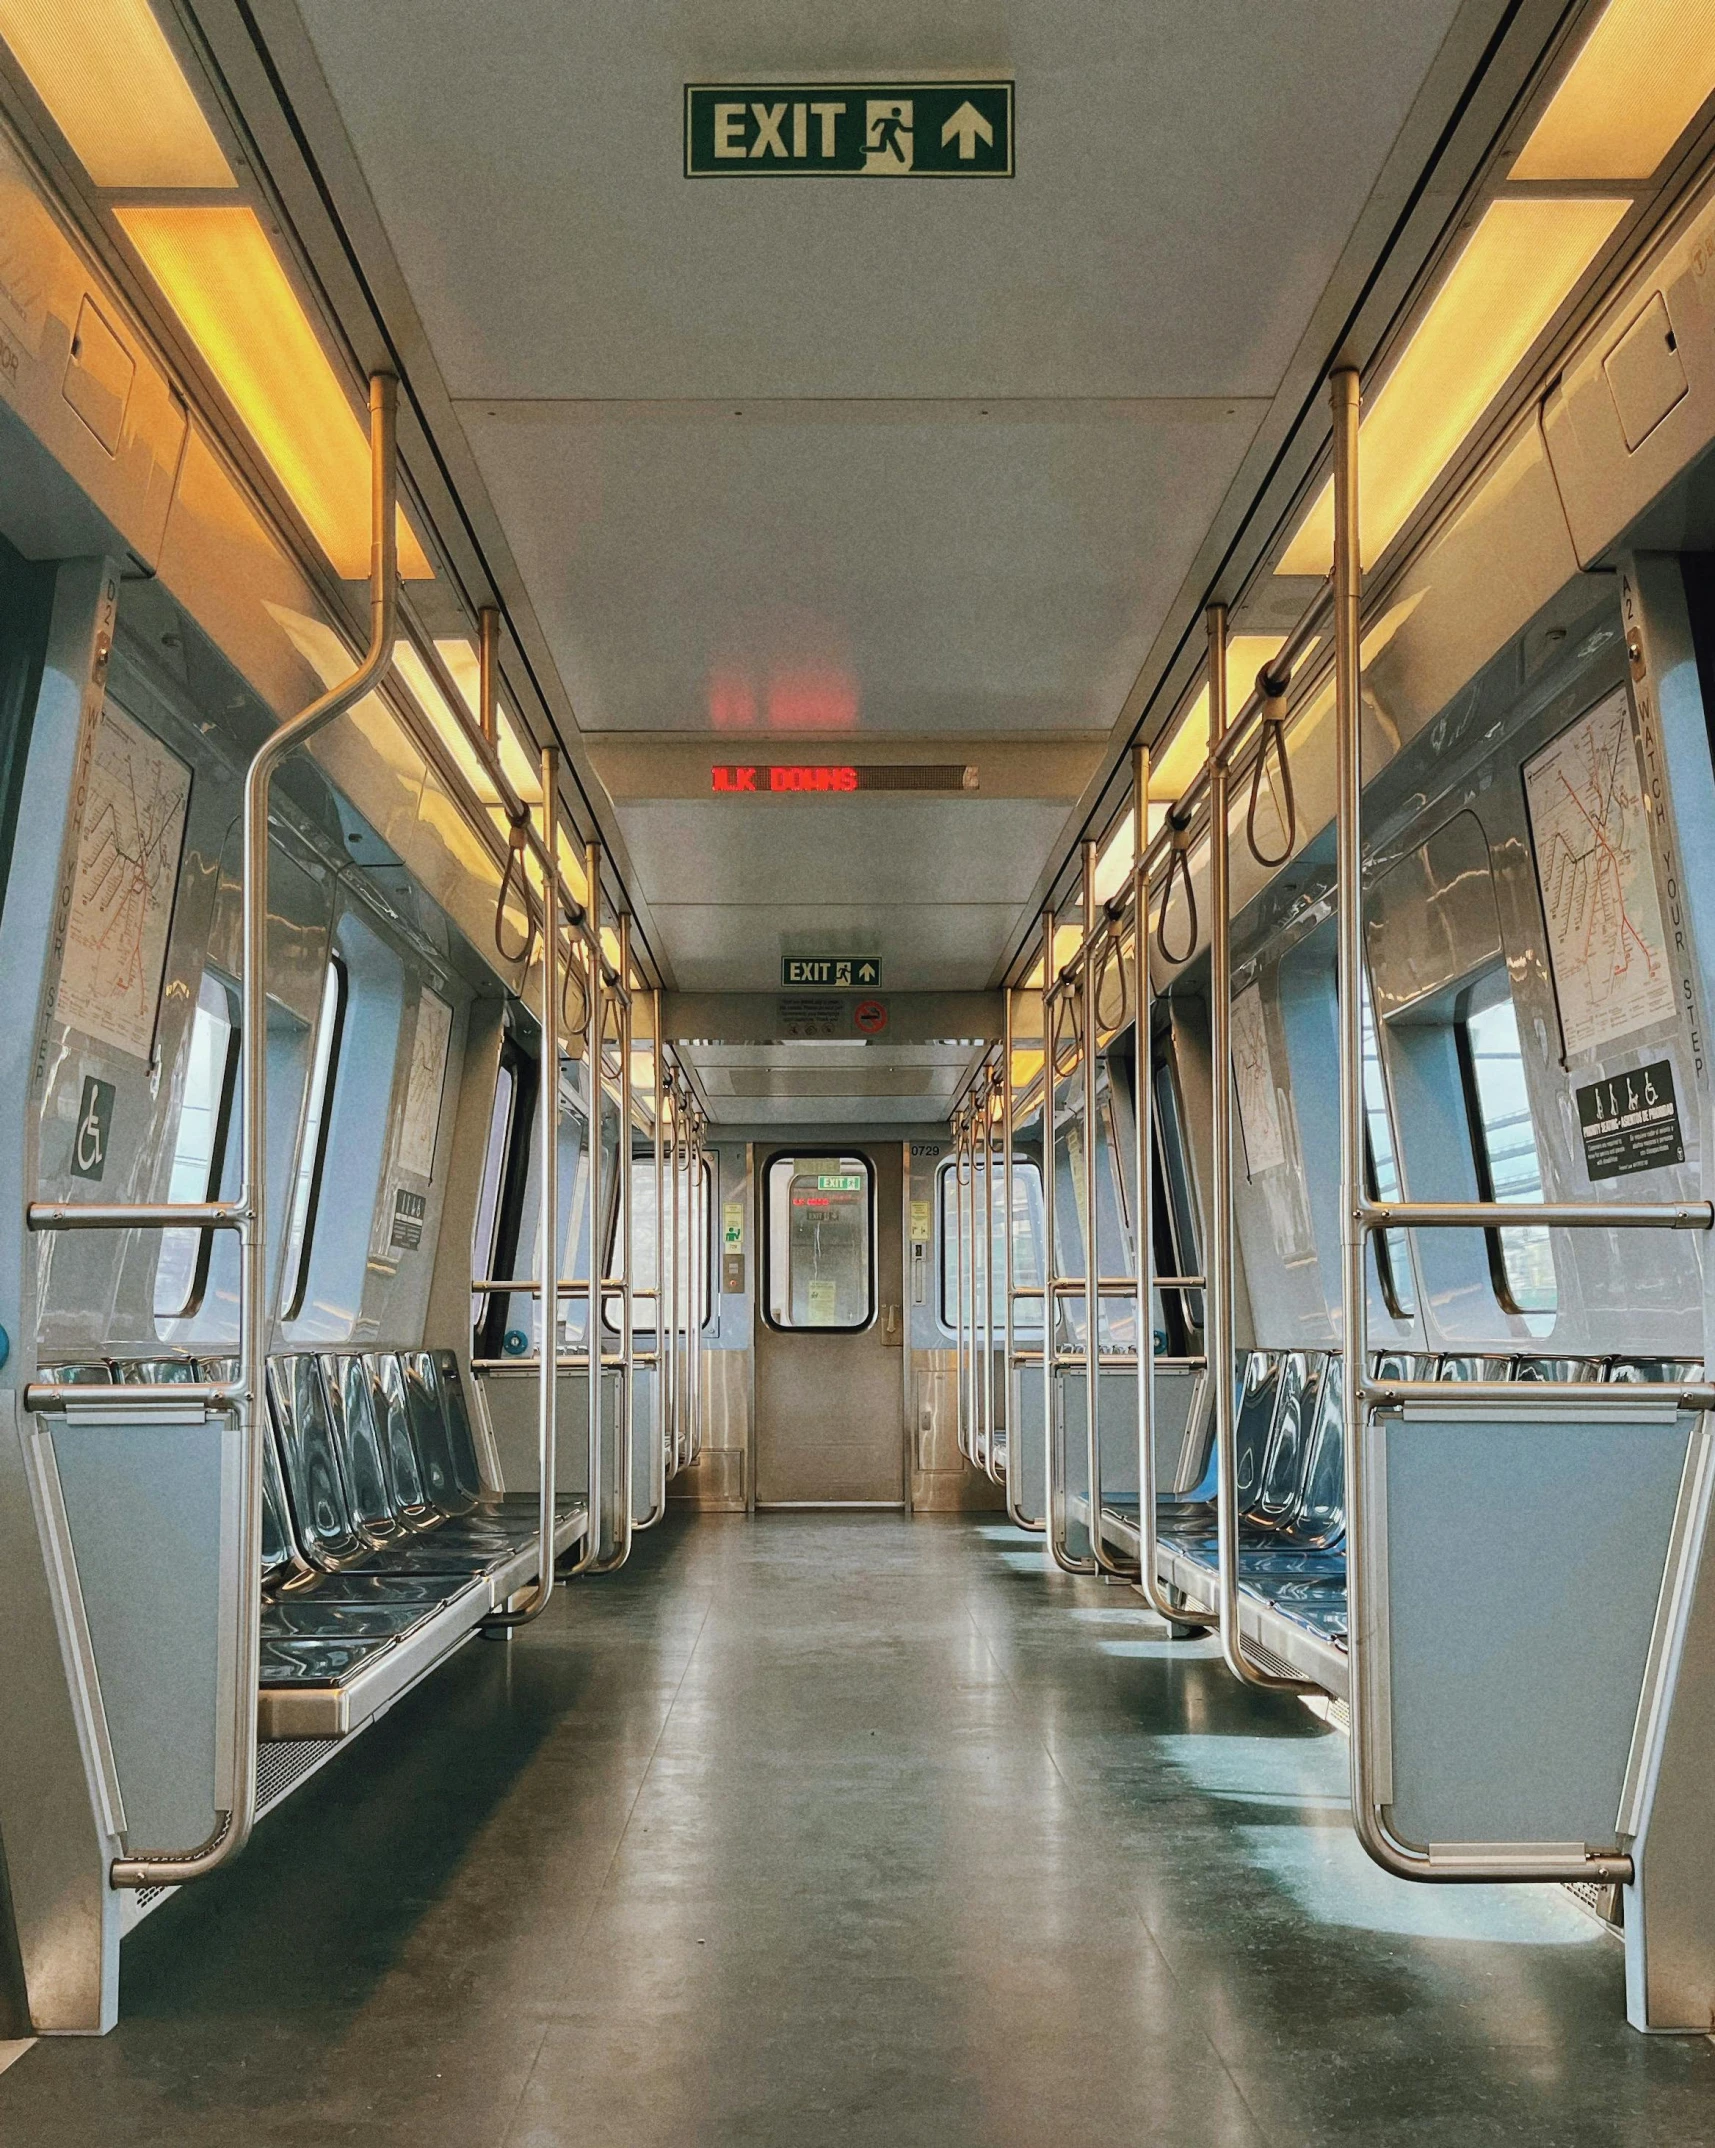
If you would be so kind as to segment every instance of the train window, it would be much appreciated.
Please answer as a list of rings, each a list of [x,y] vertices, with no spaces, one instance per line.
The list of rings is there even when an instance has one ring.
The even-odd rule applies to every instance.
[[[1035,1162],[1015,1156],[1012,1171],[1013,1214],[1012,1219],[1013,1279],[1015,1287],[1041,1289],[1042,1200],[1041,1175]],[[941,1324],[952,1333],[958,1331],[960,1260],[958,1244],[959,1197],[952,1158],[940,1166]],[[1006,1261],[1005,1171],[998,1161],[992,1165],[993,1238],[989,1266],[993,1326],[998,1333],[1004,1328],[1006,1309]],[[1040,1302],[1025,1299],[1014,1308],[1014,1332],[1041,1328]],[[982,1204],[981,1174],[967,1178],[964,1191],[968,1226],[972,1198]],[[971,1278],[965,1278],[968,1295]]]
[[[498,1272],[495,1264],[499,1246],[501,1215],[518,1093],[518,1069],[504,1052],[498,1070],[480,1182],[472,1240],[472,1275],[493,1279]],[[487,1302],[485,1295],[472,1295],[472,1330],[479,1328]]]
[[[309,1276],[309,1262],[326,1158],[331,1099],[348,999],[348,974],[344,961],[335,956],[328,964],[319,1014],[282,1269],[288,1288],[282,1318],[292,1320],[301,1313]]]
[[[854,1332],[867,1326],[874,1317],[873,1175],[868,1159],[844,1152],[772,1156],[765,1171],[766,1270],[766,1318],[775,1328]]]
[[[534,1125],[537,1066],[509,1031],[503,1039],[472,1244],[472,1274],[490,1277],[516,1276]],[[473,1351],[479,1357],[502,1355],[513,1301],[505,1294],[485,1299],[473,1296]]]
[[[1171,1060],[1163,1055],[1154,1067],[1155,1108],[1152,1115],[1156,1139],[1155,1201],[1155,1263],[1157,1273],[1187,1275],[1201,1274],[1199,1243],[1179,1093]],[[1163,1347],[1175,1354],[1194,1354],[1194,1343],[1203,1329],[1203,1299],[1201,1291],[1187,1290],[1155,1294],[1156,1333]]]
[[[1516,1016],[1503,970],[1464,994],[1456,1034],[1481,1199],[1509,1203],[1533,1203],[1543,1198],[1542,1174],[1532,1124]],[[1497,1298],[1506,1311],[1525,1315],[1554,1313],[1558,1302],[1549,1231],[1539,1224],[1488,1230],[1490,1271]]]
[[[1365,1162],[1370,1198],[1389,1203],[1402,1198],[1402,1185],[1367,975],[1361,993]],[[1390,1313],[1399,1320],[1413,1317],[1415,1305],[1406,1232],[1392,1228],[1372,1238],[1371,1245],[1383,1299]]]
[[[657,1213],[655,1166],[652,1154],[632,1158],[632,1228],[636,1291],[655,1291],[659,1280],[659,1225]],[[715,1260],[713,1171],[706,1157],[702,1166],[706,1242],[703,1253],[701,1301],[698,1326],[707,1326],[713,1314],[712,1281]],[[690,1270],[686,1188],[680,1184],[680,1304],[677,1320],[678,1331],[685,1332]],[[657,1299],[641,1295],[633,1300],[633,1333],[652,1336],[657,1326]],[[610,1238],[609,1274],[617,1279],[624,1276],[624,1263],[616,1210]],[[604,1323],[616,1332],[619,1325],[617,1300],[609,1298],[604,1307]]]
[[[231,986],[212,974],[205,974],[190,1029],[188,1058],[167,1196],[174,1203],[218,1200],[232,1122],[240,1056],[236,996]],[[154,1312],[158,1318],[186,1318],[196,1313],[204,1297],[214,1237],[213,1231],[188,1229],[162,1233],[154,1287]]]

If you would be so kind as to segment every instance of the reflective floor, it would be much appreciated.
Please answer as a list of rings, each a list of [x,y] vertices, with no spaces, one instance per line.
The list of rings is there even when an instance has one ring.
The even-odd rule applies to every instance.
[[[268,1821],[234,1871],[165,1905],[126,1945],[121,2027],[104,2042],[39,2042],[0,2078],[0,2142],[33,2148],[370,2143],[370,2148],[685,2148],[968,2148],[1124,2139],[1169,2144],[1448,2143],[1463,2148],[1660,2148],[1715,2139],[1715,2050],[1707,2040],[1644,2040],[1623,2025],[1621,1952],[1558,1893],[1429,1890],[1387,1882],[1363,1861],[1344,1821],[1344,1743],[1295,1702],[1241,1695],[1205,1644],[1172,1645],[1128,1591],[1047,1575],[1030,1540],[980,1522],[786,1516],[667,1523],[617,1579],[571,1588],[511,1646],[476,1643]]]

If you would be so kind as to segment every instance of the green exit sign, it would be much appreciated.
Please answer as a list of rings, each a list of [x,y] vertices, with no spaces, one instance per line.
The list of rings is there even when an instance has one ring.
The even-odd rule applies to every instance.
[[[686,85],[685,92],[685,170],[688,177],[784,176],[1011,177],[1014,170],[1013,83],[983,82]]]
[[[881,959],[872,955],[787,956],[782,958],[782,985],[789,988],[818,987],[841,991],[873,990],[881,984]]]

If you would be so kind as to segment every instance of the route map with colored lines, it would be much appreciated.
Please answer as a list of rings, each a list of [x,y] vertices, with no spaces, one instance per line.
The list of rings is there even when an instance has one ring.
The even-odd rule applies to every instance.
[[[1676,1005],[1652,860],[1641,767],[1626,690],[1622,687],[1533,758],[1523,770],[1551,960],[1568,1058],[1605,1045],[1673,1015]]]
[[[169,749],[109,703],[101,718],[92,755],[56,1003],[56,1019],[147,1061],[152,1048],[191,783],[191,772]]]

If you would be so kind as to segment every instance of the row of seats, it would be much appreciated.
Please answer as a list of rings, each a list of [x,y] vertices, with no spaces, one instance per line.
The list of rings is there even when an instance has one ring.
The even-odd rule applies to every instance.
[[[1347,1643],[1344,1427],[1337,1353],[1250,1351],[1238,1359],[1235,1437],[1240,1592],[1342,1653]],[[1687,1360],[1381,1356],[1373,1360],[1376,1379],[1467,1381],[1662,1383],[1701,1378],[1702,1366]],[[1158,1532],[1171,1565],[1180,1561],[1212,1577],[1218,1572],[1213,1442],[1202,1480],[1188,1495],[1158,1500]],[[1136,1533],[1137,1502],[1105,1501],[1104,1519]]]
[[[537,1496],[497,1494],[485,1489],[457,1362],[449,1351],[284,1354],[267,1362],[263,1494],[261,1687],[269,1689],[340,1687],[461,1602],[473,1622],[492,1605],[500,1577],[521,1586],[538,1535]],[[44,1375],[63,1384],[226,1381],[237,1373],[231,1359],[104,1362],[62,1366]],[[562,1549],[583,1532],[584,1502],[561,1496],[556,1537]]]

